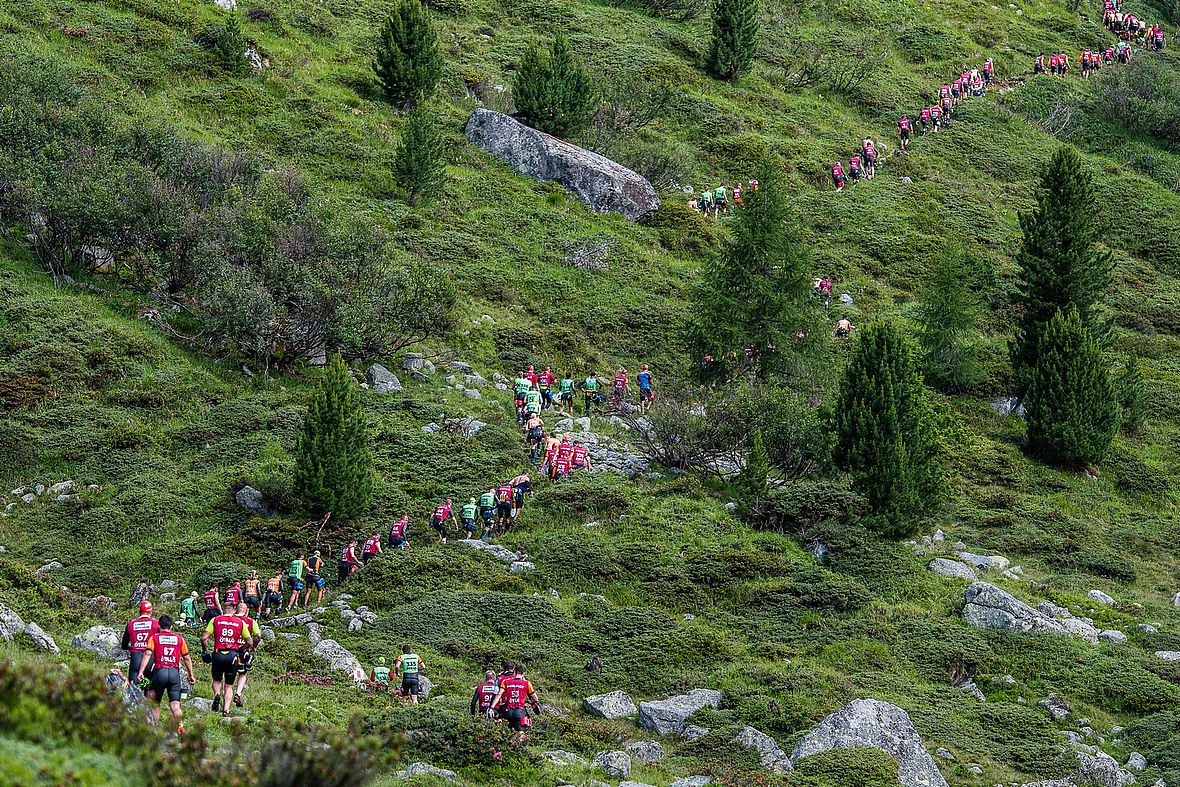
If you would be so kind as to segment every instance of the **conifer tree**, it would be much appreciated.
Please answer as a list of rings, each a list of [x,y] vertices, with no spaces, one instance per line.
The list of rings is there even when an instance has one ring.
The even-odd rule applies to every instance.
[[[922,351],[922,365],[927,383],[945,392],[960,392],[977,383],[982,378],[982,369],[975,355],[979,337],[978,324],[983,307],[978,272],[973,260],[961,249],[949,249],[936,258],[923,284],[921,305],[917,315],[919,344]]]
[[[1120,407],[1122,429],[1129,434],[1139,433],[1147,414],[1148,398],[1144,385],[1144,381],[1137,354],[1130,354],[1126,359],[1123,370],[1116,381],[1116,395]]]
[[[589,122],[595,110],[595,97],[589,74],[575,57],[564,35],[558,34],[547,53],[531,44],[522,57],[521,64],[513,82],[513,99],[518,117],[526,124],[557,137],[568,138],[581,132]]]
[[[716,0],[713,15],[712,39],[706,65],[713,74],[722,80],[734,80],[748,72],[756,55],[759,30],[758,11],[758,0]]]
[[[767,486],[767,479],[770,472],[770,463],[768,451],[765,446],[761,430],[757,430],[754,434],[751,447],[745,465],[737,479],[737,486],[745,496],[755,500],[764,496]]]
[[[420,198],[428,199],[438,193],[445,181],[446,173],[442,158],[444,147],[443,138],[426,106],[420,102],[409,113],[403,133],[397,145],[393,167],[394,180],[406,191],[410,207],[414,207]]]
[[[441,76],[443,64],[436,33],[428,12],[418,0],[401,0],[381,28],[373,69],[388,100],[399,105],[407,105],[411,100],[432,95]]]
[[[1026,391],[1037,363],[1038,348],[1048,323],[1058,311],[1076,308],[1083,325],[1095,341],[1105,344],[1109,328],[1101,314],[1105,293],[1110,284],[1113,261],[1110,254],[1095,248],[1101,229],[1095,220],[1096,200],[1091,178],[1084,169],[1082,159],[1072,148],[1063,146],[1054,155],[1042,179],[1037,209],[1021,216],[1023,243],[1017,259],[1020,270],[1017,296],[1024,309],[1009,353],[1020,392]]]
[[[854,489],[866,498],[872,514],[867,524],[882,534],[894,537],[910,535],[918,525],[918,514],[931,510],[945,495],[939,452],[934,438],[931,413],[910,343],[894,325],[876,322],[864,328],[854,345],[851,357],[841,379],[835,408],[836,464],[852,475]]]
[[[816,348],[818,312],[811,296],[811,256],[797,219],[792,212],[789,187],[774,163],[764,162],[758,167],[759,190],[744,193],[745,206],[736,212],[730,224],[733,237],[718,256],[707,265],[694,295],[694,306],[688,329],[688,340],[695,358],[711,357],[714,361],[705,368],[706,376],[731,376],[747,368],[757,377],[783,370],[807,350]]]
[[[1077,308],[1071,307],[1054,315],[1042,336],[1025,401],[1028,444],[1031,453],[1047,462],[1068,465],[1099,462],[1103,459],[1114,437],[1118,416],[1113,387],[1101,348],[1086,329]]]
[[[296,443],[294,488],[307,512],[318,516],[330,511],[337,519],[348,520],[360,515],[367,506],[372,492],[371,455],[368,447],[364,413],[357,398],[357,388],[340,356],[336,355],[331,359],[316,391],[312,396],[302,432]]]

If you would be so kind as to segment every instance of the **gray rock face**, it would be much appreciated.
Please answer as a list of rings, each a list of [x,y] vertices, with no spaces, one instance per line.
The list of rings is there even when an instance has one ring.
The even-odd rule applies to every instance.
[[[404,770],[396,772],[396,776],[402,779],[406,779],[418,776],[432,776],[450,781],[454,781],[458,776],[455,772],[425,763],[418,762],[410,765]]]
[[[315,645],[322,641],[324,628],[321,624],[315,622],[311,622],[307,624],[308,633],[307,637],[309,642]]]
[[[759,755],[762,766],[776,773],[786,773],[793,770],[789,757],[773,738],[765,733],[750,726],[745,726],[730,742],[744,748],[753,750]]]
[[[673,696],[663,700],[642,702],[639,706],[639,726],[652,730],[662,736],[684,732],[687,721],[695,712],[705,707],[720,708],[722,696],[719,691],[707,689],[694,689],[686,694]]]
[[[1120,767],[1117,761],[1100,750],[1095,753],[1077,752],[1078,765],[1071,779],[1077,785],[1098,785],[1098,787],[1125,787],[1135,784],[1135,777]]]
[[[1166,661],[1180,661],[1180,651],[1156,651],[1155,654],[1156,657]]]
[[[1008,558],[999,555],[987,556],[964,551],[960,551],[955,553],[960,560],[982,570],[993,570],[1002,571],[1008,569],[1011,564]]]
[[[939,771],[933,759],[925,749],[906,711],[894,705],[876,700],[859,699],[831,714],[801,740],[791,755],[792,765],[802,758],[837,748],[875,748],[883,751],[897,761],[899,781],[906,787],[947,787],[947,783]]]
[[[963,579],[969,582],[976,582],[977,578],[974,570],[966,564],[958,561],[945,558],[935,558],[928,565],[928,569],[936,574]]]
[[[381,364],[373,364],[368,368],[366,375],[372,387],[372,390],[377,393],[395,393],[403,390],[402,382],[391,371]]]
[[[663,761],[665,757],[665,751],[662,744],[657,741],[651,740],[645,740],[626,744],[625,749],[632,758],[646,764],[653,764]]]
[[[1093,626],[1077,618],[1068,618],[1061,622],[1039,610],[1035,609],[995,586],[984,582],[975,582],[967,588],[962,616],[968,624],[981,628],[996,628],[1011,631],[1030,633],[1043,633],[1078,636],[1092,642],[1098,642],[1098,632]]]
[[[419,674],[419,688],[418,695],[419,699],[425,701],[429,696],[433,689],[433,682],[426,676],[422,674]]]
[[[586,759],[578,754],[562,750],[555,750],[541,754],[543,758],[560,767],[575,766],[584,766],[588,764]]]
[[[249,486],[245,486],[235,494],[235,502],[242,508],[250,513],[261,516],[269,514],[270,511],[263,498],[261,492]]]
[[[403,359],[401,368],[406,371],[411,371],[423,368],[425,363],[425,356],[419,353],[411,352],[407,352]]]
[[[503,546],[498,544],[494,544],[474,539],[464,539],[460,543],[489,555],[494,558],[509,563],[523,560],[528,555],[514,552]]]
[[[351,633],[359,632],[363,628],[364,624],[363,620],[358,617],[355,617],[348,622],[347,630]]]
[[[11,642],[26,629],[26,624],[18,613],[14,610],[0,603],[0,640]]]
[[[1127,642],[1128,638],[1126,634],[1120,631],[1114,630],[1104,630],[1099,633],[1099,639],[1104,642],[1115,644],[1123,644]]]
[[[1037,703],[1037,706],[1046,710],[1054,721],[1060,721],[1068,717],[1071,713],[1071,709],[1067,702],[1061,697],[1057,695],[1052,695]]]
[[[30,622],[25,627],[22,633],[38,647],[43,650],[56,654],[60,654],[60,649],[53,638],[41,629],[36,623]]]
[[[515,561],[510,564],[509,568],[512,573],[524,573],[535,569],[535,564],[528,561]]]
[[[93,653],[101,657],[115,660],[128,658],[128,653],[120,647],[121,639],[120,634],[110,627],[95,625],[73,638],[72,642],[73,646]]]
[[[580,200],[597,212],[616,211],[631,221],[640,221],[658,209],[660,202],[654,187],[640,175],[600,155],[562,141],[524,125],[510,117],[484,109],[477,109],[466,124],[465,133],[468,140],[501,160],[523,175],[542,181],[556,182],[570,190]]]
[[[1111,596],[1099,590],[1090,590],[1087,594],[1087,598],[1105,606],[1114,606],[1118,603]]]
[[[1138,752],[1132,752],[1129,756],[1125,767],[1129,770],[1145,770],[1148,766],[1148,761],[1143,755]]]
[[[586,697],[583,702],[583,708],[590,715],[608,719],[617,719],[635,716],[639,712],[632,699],[625,691],[613,691],[608,693]]]
[[[630,775],[632,768],[631,757],[624,751],[605,751],[597,754],[592,761],[593,766],[601,770],[609,776],[615,778],[625,778]]]
[[[695,725],[686,725],[682,731],[681,735],[685,740],[692,741],[708,735],[711,731],[710,729]]]
[[[357,669],[362,669],[360,662],[354,655],[334,640],[325,638],[315,645],[312,651],[313,655],[327,662],[332,669],[352,675]]]

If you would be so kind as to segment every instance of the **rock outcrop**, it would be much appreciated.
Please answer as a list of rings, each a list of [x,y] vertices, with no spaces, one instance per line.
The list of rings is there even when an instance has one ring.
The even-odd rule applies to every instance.
[[[930,754],[925,749],[907,712],[899,707],[879,700],[859,699],[828,716],[799,742],[790,757],[792,765],[802,758],[838,748],[876,748],[888,754],[898,763],[898,777],[903,787],[948,787]]]
[[[104,658],[117,660],[127,658],[129,654],[120,647],[122,637],[112,628],[99,625],[95,625],[73,638],[72,643],[74,647],[88,651]]]
[[[0,640],[11,642],[26,629],[26,624],[19,614],[14,610],[0,603]]]
[[[327,662],[331,669],[352,675],[355,671],[362,668],[358,659],[350,652],[333,639],[323,639],[311,650],[313,655]]]
[[[789,757],[786,753],[771,736],[751,726],[746,726],[732,739],[731,743],[754,751],[759,755],[762,766],[776,773],[786,773],[793,770]]]
[[[932,560],[927,566],[930,571],[945,576],[953,577],[966,580],[973,583],[977,581],[977,577],[972,567],[964,563],[958,561],[940,557]]]
[[[527,553],[517,553],[501,545],[487,542],[476,539],[465,539],[459,542],[471,548],[484,552],[494,558],[510,564],[523,561],[527,558]]]
[[[383,365],[374,363],[368,369],[366,374],[374,392],[379,393],[392,393],[401,392],[403,388],[402,384],[395,374],[393,373]]]
[[[597,212],[615,211],[632,221],[640,221],[658,209],[660,202],[654,187],[640,175],[603,156],[565,142],[524,125],[508,116],[482,108],[476,110],[466,124],[465,135],[472,143],[495,156],[523,175],[542,181],[555,182],[567,188],[580,200]]]
[[[625,691],[613,691],[608,693],[586,697],[583,702],[583,708],[588,714],[607,719],[618,719],[631,717],[636,715],[638,711],[632,699]]]
[[[662,736],[682,733],[689,718],[700,709],[707,707],[718,708],[721,702],[721,692],[707,689],[694,689],[686,694],[669,697],[663,700],[641,702],[639,706],[639,726],[652,730]]]
[[[967,588],[962,616],[968,624],[981,628],[994,628],[1023,633],[1042,633],[1077,636],[1093,643],[1098,643],[1098,630],[1085,619],[1069,617],[1058,619],[1030,606],[997,587],[986,582],[975,582]]]
[[[604,751],[597,754],[591,764],[613,778],[625,778],[630,775],[632,768],[631,758],[625,751]]]
[[[628,754],[634,759],[646,764],[654,764],[663,761],[665,757],[665,751],[663,745],[657,741],[651,740],[645,740],[626,744],[625,749]]]
[[[38,647],[55,655],[60,654],[60,649],[53,638],[45,632],[35,623],[30,622],[25,627],[22,633]]]

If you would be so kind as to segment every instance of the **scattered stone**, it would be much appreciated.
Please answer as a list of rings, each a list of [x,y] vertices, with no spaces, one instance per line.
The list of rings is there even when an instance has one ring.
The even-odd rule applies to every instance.
[[[876,700],[858,699],[827,717],[800,741],[789,759],[793,765],[800,759],[837,748],[877,748],[889,754],[898,764],[898,779],[904,787],[947,787],[947,783],[939,771],[933,759],[925,749],[907,712],[898,706]]]
[[[928,565],[928,569],[936,574],[963,579],[969,582],[977,582],[977,577],[974,570],[968,565],[958,561],[945,558],[935,558]]]
[[[421,427],[421,430],[426,433],[431,433],[439,430],[440,426],[436,423],[432,423],[434,422],[428,424]]]
[[[1071,712],[1069,704],[1061,696],[1052,693],[1049,697],[1037,703],[1037,706],[1046,710],[1054,721],[1061,721],[1068,717]]]
[[[236,0],[214,0],[215,5],[225,11],[233,11],[237,9],[237,5]]]
[[[990,556],[980,555],[964,551],[959,551],[955,553],[958,558],[964,562],[969,564],[978,569],[1002,571],[1008,569],[1011,565],[1009,559],[1003,556],[997,555]]]
[[[425,355],[414,352],[407,352],[403,358],[401,368],[405,371],[411,371],[424,368],[425,360]]]
[[[631,757],[624,751],[605,751],[597,754],[592,761],[592,765],[614,778],[625,778],[630,775],[632,768]]]
[[[262,627],[261,630],[261,634],[264,640],[270,641],[274,641],[276,639],[276,635],[273,629],[268,627]]]
[[[842,304],[850,306],[854,304],[855,302],[853,298],[850,294],[846,293],[841,293],[838,298],[838,299]]]
[[[1125,767],[1129,770],[1145,770],[1148,766],[1148,761],[1143,755],[1138,752],[1132,752],[1129,756]]]
[[[255,515],[264,516],[270,513],[270,510],[263,499],[261,492],[250,486],[245,486],[234,494],[236,503],[242,508]]]
[[[26,627],[26,623],[16,611],[0,603],[0,640],[11,642],[14,641],[15,637],[25,631]]]
[[[465,389],[464,393],[467,398],[479,400],[482,399],[482,395],[479,390],[475,389]]]
[[[534,563],[526,561],[516,561],[510,564],[509,568],[512,573],[522,573],[533,570],[536,568]]]
[[[358,616],[348,622],[347,630],[351,633],[359,632],[363,627],[364,623]]]
[[[624,748],[632,758],[646,764],[654,764],[663,761],[665,757],[665,751],[663,745],[657,741],[651,740],[645,740],[641,741],[629,743]]]
[[[653,186],[640,175],[598,154],[567,143],[523,125],[508,116],[480,108],[474,112],[466,125],[465,134],[472,143],[495,156],[524,175],[542,181],[554,181],[564,186],[596,212],[614,211],[633,221],[640,221],[659,208],[660,200]]]
[[[282,638],[286,640],[293,641],[303,638],[299,634],[288,632],[280,632],[275,635],[279,638]]]
[[[1155,656],[1166,661],[1180,661],[1180,651],[1155,651]]]
[[[719,691],[707,689],[694,689],[686,694],[673,696],[663,700],[641,702],[639,706],[639,726],[652,730],[663,736],[684,732],[686,720],[697,711],[705,707],[720,708],[722,696]]]
[[[586,697],[583,701],[583,707],[586,713],[605,719],[616,719],[633,717],[639,712],[631,698],[625,691],[613,691],[608,693]]]
[[[73,480],[67,480],[49,486],[47,493],[51,495],[71,494],[77,491],[77,486]]]
[[[186,704],[190,707],[203,712],[212,712],[212,700],[210,699],[199,697],[192,697]]]
[[[691,613],[686,613],[682,616],[682,620],[687,621],[691,621],[696,619],[695,615]]]
[[[907,185],[913,185],[913,180],[907,176],[903,176],[900,178],[900,182]]]
[[[350,652],[332,639],[325,639],[317,643],[313,649],[311,654],[327,662],[332,669],[352,675],[355,671],[362,668],[358,659]]]
[[[541,754],[543,758],[560,767],[573,766],[583,767],[589,764],[584,757],[574,753],[562,750],[555,750]]]
[[[475,539],[464,539],[459,542],[477,550],[482,551],[494,558],[509,563],[513,563],[524,560],[528,554],[514,552],[499,544],[494,544]]]
[[[1180,592],[1177,592],[1173,599],[1173,605],[1178,608],[1180,608]]]
[[[1146,633],[1152,633],[1150,634],[1158,633],[1158,629],[1154,626],[1150,624],[1143,623],[1136,626],[1136,630]]]
[[[160,603],[169,603],[175,601],[175,593],[169,592],[167,593],[161,593],[158,599]]]
[[[1073,745],[1080,745],[1084,743],[1085,737],[1083,734],[1074,731],[1066,730],[1062,731],[1062,735],[1068,739]]]
[[[434,766],[426,763],[417,762],[410,765],[404,770],[396,772],[397,778],[406,779],[419,776],[432,776],[450,781],[457,779],[457,774],[452,771]]]
[[[669,787],[705,787],[713,784],[711,777],[703,775],[694,775],[675,780]]]
[[[789,757],[773,738],[765,733],[750,726],[744,726],[730,742],[744,748],[753,750],[759,755],[762,766],[776,773],[786,773],[793,770]]]
[[[34,493],[30,492],[30,493],[25,494],[21,497],[21,501],[27,504],[35,501],[38,496]]]
[[[999,677],[994,677],[991,679],[993,684],[1002,685],[1007,685],[1009,686],[1016,685],[1016,681],[1011,674],[1007,674]]]
[[[321,624],[314,622],[310,622],[307,624],[308,633],[307,637],[310,643],[314,645],[319,643],[324,639],[323,634],[324,628]]]
[[[712,731],[708,728],[694,725],[686,725],[681,735],[685,740],[692,741],[706,736]]]
[[[1105,606],[1116,606],[1117,602],[1110,596],[1099,590],[1090,590],[1087,594],[1087,598]]]
[[[43,565],[36,570],[35,573],[38,577],[42,577],[46,573],[63,568],[63,564],[55,560]]]
[[[404,389],[402,384],[395,374],[382,365],[375,363],[368,368],[366,375],[371,385],[374,392],[383,394],[400,392]]]
[[[936,750],[935,755],[940,758],[952,762],[957,761],[953,753],[945,748],[940,747]]]
[[[1126,787],[1135,783],[1134,776],[1122,769],[1114,758],[1099,750],[1095,752],[1076,752],[1078,765],[1074,773],[1070,778],[1075,784],[1084,785],[1096,784],[1102,787]]]
[[[1079,619],[1070,618],[1067,622],[1059,621],[1019,600],[1010,594],[993,585],[983,582],[976,582],[968,587],[965,594],[965,605],[962,611],[963,619],[968,623],[979,628],[992,628],[1025,633],[1046,633],[1058,635],[1075,635],[1095,644],[1098,640],[1098,632],[1093,626]]]
[[[36,623],[30,622],[25,627],[22,632],[24,636],[31,640],[35,645],[43,650],[59,655],[61,651],[54,639],[41,629]]]
[[[95,625],[73,638],[72,643],[74,647],[88,651],[101,657],[116,660],[128,658],[128,653],[121,648],[121,636],[112,628],[99,625]]]
[[[1099,639],[1102,641],[1114,644],[1123,644],[1127,642],[1128,638],[1126,634],[1120,631],[1114,630],[1104,630],[1099,633]]]

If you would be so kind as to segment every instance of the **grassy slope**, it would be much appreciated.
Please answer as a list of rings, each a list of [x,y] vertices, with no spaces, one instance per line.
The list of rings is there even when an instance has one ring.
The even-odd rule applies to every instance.
[[[667,769],[640,777],[653,783],[709,765],[733,723],[756,723],[789,744],[824,714],[855,695],[888,698],[911,710],[929,748],[944,745],[985,769],[979,778],[959,764],[944,769],[953,784],[975,785],[1060,772],[1054,728],[1028,705],[1055,689],[1104,729],[1159,709],[1180,678],[1152,660],[1150,650],[1177,646],[1176,635],[1136,636],[1126,648],[1010,638],[966,628],[956,621],[957,587],[926,574],[906,549],[848,537],[822,569],[790,539],[751,532],[731,520],[708,489],[668,479],[631,486],[602,480],[571,495],[540,495],[518,539],[537,558],[538,572],[522,579],[474,557],[420,543],[406,565],[384,565],[352,592],[383,614],[375,631],[339,637],[365,659],[388,653],[407,636],[423,643],[448,707],[461,704],[476,669],[499,654],[534,658],[545,695],[571,704],[586,692],[622,686],[644,697],[704,683],[727,690],[727,708],[708,722],[719,734],[675,748]],[[149,2],[67,4],[36,1],[0,10],[0,28],[83,66],[122,111],[170,119],[198,136],[252,152],[273,167],[296,161],[320,184],[393,228],[406,251],[448,266],[469,295],[465,310],[497,319],[457,338],[455,350],[493,372],[497,353],[525,350],[567,361],[676,360],[664,337],[700,259],[666,251],[654,230],[587,212],[550,187],[527,183],[452,136],[452,189],[435,207],[411,214],[395,200],[387,175],[399,119],[372,96],[364,64],[378,3],[274,3],[279,22],[245,25],[275,65],[265,76],[230,80],[210,70],[190,36],[220,14],[214,5],[186,1],[163,10]],[[685,88],[676,112],[646,133],[684,149],[694,184],[745,175],[754,155],[765,148],[785,154],[817,251],[818,265],[858,299],[854,316],[905,312],[925,260],[947,239],[958,239],[996,263],[992,355],[1000,356],[1009,310],[1017,211],[1029,205],[1038,167],[1056,142],[1034,125],[1057,93],[1085,102],[1089,88],[1041,81],[996,100],[973,101],[951,132],[916,142],[910,157],[887,160],[883,178],[840,197],[821,187],[822,165],[866,132],[890,140],[894,115],[966,59],[995,52],[1001,74],[1023,69],[1034,50],[1103,41],[1101,29],[1048,2],[1012,10],[967,3],[829,3],[802,8],[800,28],[808,37],[870,23],[889,38],[892,53],[870,96],[781,92],[767,64],[738,86],[718,86],[692,67],[707,34],[705,21],[678,25],[605,4],[539,3],[470,4],[440,17],[448,54],[446,118],[456,131],[470,106],[461,99],[463,81],[505,81],[526,40],[565,27],[598,74],[638,64],[666,71]],[[101,282],[97,294],[53,290],[14,249],[3,260],[3,369],[43,381],[37,403],[0,419],[1,480],[9,485],[68,477],[103,486],[81,513],[46,504],[22,509],[0,527],[0,538],[21,561],[62,560],[61,582],[83,593],[124,593],[137,575],[183,579],[207,562],[232,559],[270,568],[273,553],[304,543],[293,522],[279,521],[259,532],[232,507],[232,484],[249,481],[280,499],[305,382],[294,378],[247,386],[239,375],[179,350],[134,318],[136,304]],[[1177,216],[1163,147],[1087,116],[1069,135],[1093,154],[1118,263],[1115,317],[1125,329],[1118,344],[1145,355],[1158,413],[1142,437],[1121,444],[1101,480],[1091,481],[1037,467],[1020,455],[1020,425],[992,414],[979,397],[943,401],[962,477],[953,506],[935,523],[982,551],[1001,551],[1025,567],[1028,582],[1000,582],[1022,596],[1083,604],[1086,589],[1099,586],[1143,612],[1097,612],[1119,628],[1144,620],[1176,632],[1180,617],[1168,604],[1180,581],[1173,514],[1176,416],[1175,268],[1165,243]],[[382,485],[372,521],[409,509],[420,518],[436,497],[497,481],[520,463],[503,401],[469,402],[428,384],[412,389],[413,409],[370,396]],[[559,264],[566,243],[605,236],[617,241],[610,273],[592,277]],[[981,664],[984,675],[1015,675],[1017,687],[984,685],[985,706],[948,687],[947,670],[957,652]],[[541,742],[592,753],[630,730],[577,720],[569,730],[541,729]],[[476,444],[417,430],[440,412],[477,415],[492,424]],[[254,701],[258,714],[288,714],[305,703],[303,689],[261,688]],[[3,591],[48,617],[61,601],[27,588],[7,566]],[[309,689],[312,707],[341,722],[352,700],[347,689]],[[275,675],[306,662],[299,645],[285,645],[268,655],[261,674]],[[66,640],[83,622],[61,611],[49,626]],[[591,652],[607,664],[601,678],[581,669]],[[576,592],[603,593],[607,607],[576,599]],[[532,766],[514,765],[513,778],[541,779]],[[88,28],[88,37],[69,40],[58,29]],[[903,33],[916,25],[928,32],[915,43]],[[771,29],[766,47],[781,47],[782,31]],[[532,599],[553,587],[561,600]]]

